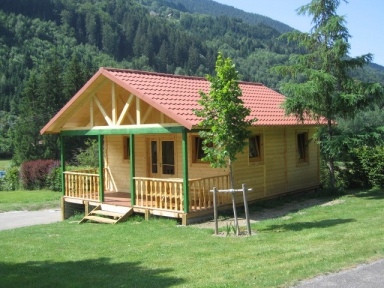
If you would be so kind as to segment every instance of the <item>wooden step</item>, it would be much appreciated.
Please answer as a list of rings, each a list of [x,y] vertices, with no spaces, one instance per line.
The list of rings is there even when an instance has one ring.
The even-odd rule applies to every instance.
[[[126,213],[132,208],[130,207],[119,206],[108,204],[101,204],[100,207],[101,209],[99,210],[104,210],[114,212],[125,214]]]
[[[89,220],[96,222],[103,223],[114,224],[125,221],[129,216],[133,214],[133,208],[131,207],[116,206],[116,205],[101,204],[94,209],[79,222],[79,224],[86,222]],[[99,216],[94,216],[96,215],[101,215]],[[100,217],[100,216],[104,216],[105,217]]]
[[[95,211],[91,211],[90,214],[102,215],[105,216],[116,217],[120,217],[124,216],[125,213],[121,213],[109,211],[103,210],[93,210]]]
[[[90,215],[86,216],[82,219],[85,219],[101,223],[114,224],[118,221],[113,219],[103,217],[93,216],[88,216]]]

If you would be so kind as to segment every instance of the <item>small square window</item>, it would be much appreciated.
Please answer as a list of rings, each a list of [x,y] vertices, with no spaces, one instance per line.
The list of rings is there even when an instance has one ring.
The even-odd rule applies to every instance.
[[[304,133],[297,133],[297,155],[298,163],[307,163],[308,161],[308,133],[306,132],[302,132]]]
[[[260,135],[255,135],[249,138],[249,161],[251,162],[255,162],[262,161],[263,157],[262,158],[263,153],[263,149],[262,136]]]
[[[129,160],[130,158],[130,137],[124,136],[123,139],[123,159],[125,160]]]
[[[204,139],[198,136],[193,136],[193,147],[192,151],[193,155],[193,162],[196,163],[205,163],[201,160],[206,156],[206,154],[203,149],[204,144],[203,143]],[[212,145],[207,145],[210,147],[212,147]]]

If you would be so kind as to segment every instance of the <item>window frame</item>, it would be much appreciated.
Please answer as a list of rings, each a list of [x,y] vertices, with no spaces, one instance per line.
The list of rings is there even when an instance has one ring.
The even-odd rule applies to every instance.
[[[252,134],[248,139],[249,143],[248,144],[248,159],[249,163],[258,163],[263,161],[264,159],[264,150],[263,135],[261,134]],[[258,152],[258,156],[254,157],[251,157],[251,143],[256,143],[255,148]],[[256,142],[252,142],[252,139],[257,139]]]
[[[296,155],[297,163],[298,165],[309,164],[309,144],[308,131],[297,131],[296,134]]]
[[[202,151],[203,144],[203,142],[202,144],[204,138],[202,138],[198,135],[192,135],[192,163],[206,164],[210,164],[209,163],[208,161],[204,161],[200,160],[204,157],[199,157],[200,155],[199,151],[203,152],[205,156],[205,154],[203,150]]]

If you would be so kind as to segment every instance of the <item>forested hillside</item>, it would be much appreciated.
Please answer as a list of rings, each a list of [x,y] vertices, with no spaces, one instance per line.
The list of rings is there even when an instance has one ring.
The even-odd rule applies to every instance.
[[[277,30],[282,33],[288,32],[293,30],[293,28],[285,24],[265,16],[246,12],[236,8],[226,5],[221,4],[212,0],[158,0],[162,5],[175,8],[185,12],[204,14],[214,16],[220,16],[225,15],[232,18],[238,18],[243,20],[248,23],[253,24],[263,24],[273,28]],[[149,2],[144,0],[143,0],[140,2]]]
[[[208,0],[29,0],[1,0],[0,5],[0,157],[14,156],[18,163],[33,156],[37,158],[56,158],[57,142],[55,138],[39,135],[38,131],[69,99],[99,67],[104,66],[203,76],[214,71],[214,65],[218,51],[233,59],[244,81],[261,82],[274,89],[278,89],[282,79],[269,70],[275,65],[286,63],[291,53],[303,52],[277,39],[286,28],[265,21],[262,16],[246,13]],[[376,65],[359,72],[357,77],[384,83],[384,74],[383,67]],[[195,13],[203,10],[207,15]],[[220,14],[226,14],[237,17],[233,18]],[[38,145],[43,140],[46,145]]]

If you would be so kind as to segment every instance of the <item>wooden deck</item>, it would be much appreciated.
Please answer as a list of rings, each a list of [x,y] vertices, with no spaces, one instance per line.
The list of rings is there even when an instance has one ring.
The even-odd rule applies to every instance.
[[[131,207],[132,207],[131,201],[131,197],[130,193],[122,192],[105,192],[104,195],[104,201],[103,203],[120,206]]]

